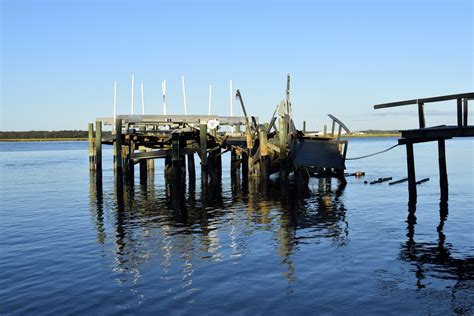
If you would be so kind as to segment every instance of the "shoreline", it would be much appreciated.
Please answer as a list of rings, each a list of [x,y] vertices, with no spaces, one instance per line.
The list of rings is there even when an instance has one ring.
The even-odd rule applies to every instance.
[[[88,138],[26,138],[24,139],[0,139],[0,142],[50,142],[54,141],[56,142],[63,141],[67,142],[74,141],[88,141]]]

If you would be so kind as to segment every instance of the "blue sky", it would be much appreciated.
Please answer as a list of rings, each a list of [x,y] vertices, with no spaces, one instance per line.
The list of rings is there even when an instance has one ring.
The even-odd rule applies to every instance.
[[[139,84],[145,83],[146,114],[162,114],[161,81],[167,79],[169,114],[183,114],[181,75],[186,77],[189,114],[207,114],[209,84],[213,85],[213,109],[216,114],[229,115],[228,82],[232,78],[234,87],[240,89],[249,112],[268,122],[275,106],[283,98],[287,72],[292,75],[292,97],[295,119],[298,125],[305,119],[309,129],[322,129],[323,123],[330,123],[325,114],[330,113],[340,118],[352,129],[396,129],[416,127],[418,121],[413,107],[373,111],[373,104],[421,97],[473,91],[473,41],[473,0],[425,1],[392,0],[258,1],[45,1],[1,0],[1,130],[32,130],[85,129],[96,117],[112,115],[113,81],[118,81],[118,113],[130,113],[131,73],[136,77],[136,105],[140,100]],[[427,125],[455,123],[455,103],[426,105]]]

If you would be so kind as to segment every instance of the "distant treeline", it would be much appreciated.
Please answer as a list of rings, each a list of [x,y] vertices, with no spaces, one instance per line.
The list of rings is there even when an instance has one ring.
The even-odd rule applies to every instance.
[[[88,138],[88,131],[74,130],[62,130],[60,131],[4,131],[0,132],[0,139],[49,139],[70,138]],[[103,131],[103,135],[107,135],[110,134],[110,131]]]
[[[368,134],[398,134],[400,133],[399,130],[379,130],[370,129],[366,130],[362,130],[361,132]]]

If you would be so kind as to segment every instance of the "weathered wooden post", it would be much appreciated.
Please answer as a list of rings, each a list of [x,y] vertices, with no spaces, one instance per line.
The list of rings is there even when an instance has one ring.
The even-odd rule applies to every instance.
[[[96,168],[97,172],[102,170],[102,121],[96,121],[96,129],[95,148],[95,156]]]
[[[327,136],[327,126],[325,123],[324,128],[323,135],[326,136]]]
[[[142,183],[146,183],[147,179],[147,159],[140,159],[139,163],[140,177],[140,182]],[[139,151],[142,152],[146,152],[145,144],[142,144],[142,146],[139,146]],[[145,131],[145,126],[141,126],[139,129],[140,132],[144,133]]]
[[[252,156],[253,141],[251,131],[249,127],[250,126],[247,126],[246,130],[246,134],[247,154],[247,168],[248,176],[253,177],[255,174],[255,164],[254,159]]]
[[[128,157],[127,162],[129,166],[129,177],[132,183],[134,180],[134,173],[135,169],[134,166],[134,162],[133,158],[136,145],[134,140],[130,139],[129,146]]]
[[[188,175],[189,181],[194,181],[195,179],[195,163],[194,154],[192,151],[187,154],[188,170]],[[187,146],[188,149],[190,150],[192,147],[192,142],[188,141]]]
[[[267,134],[266,129],[262,125],[260,129],[259,140],[260,164],[260,169],[261,177],[263,181],[268,181],[270,172],[270,161],[268,155]]]
[[[200,124],[200,148],[201,168],[201,177],[203,182],[207,184],[208,179],[207,170],[207,125],[205,124]]]
[[[231,177],[235,177],[238,173],[240,168],[240,160],[235,149],[231,149]]]
[[[457,122],[458,128],[461,128],[463,124],[462,106],[462,100],[463,99],[459,98],[457,100]]]
[[[279,140],[280,154],[279,158],[280,162],[280,180],[282,181],[286,181],[287,179],[287,145],[288,129],[288,125],[287,121],[285,117],[280,117],[279,124]]]
[[[413,143],[409,141],[406,142],[407,160],[407,171],[408,179],[409,199],[410,203],[416,203],[417,197],[416,180],[415,167],[414,160]]]
[[[303,133],[306,133],[306,121],[303,121]]]
[[[180,137],[179,133],[172,133],[172,159],[173,175],[173,179],[175,180],[179,180],[181,176],[180,151],[180,141]]]
[[[88,126],[88,131],[89,151],[89,168],[91,171],[95,170],[95,164],[94,141],[95,143],[94,136],[94,128],[93,123],[89,123]]]
[[[418,106],[419,124],[420,128],[425,128],[426,124],[425,123],[424,106],[424,103],[420,101],[417,102]]]
[[[115,158],[114,161],[114,168],[120,175],[122,172],[122,141],[123,143],[122,136],[122,119],[116,119],[115,124],[115,129],[116,139],[114,145]]]
[[[447,200],[448,198],[448,180],[446,163],[445,144],[445,139],[439,139],[438,142],[438,159],[439,165],[440,179],[440,183],[441,199],[443,200]]]
[[[463,103],[463,126],[466,127],[468,126],[468,98],[464,98]]]

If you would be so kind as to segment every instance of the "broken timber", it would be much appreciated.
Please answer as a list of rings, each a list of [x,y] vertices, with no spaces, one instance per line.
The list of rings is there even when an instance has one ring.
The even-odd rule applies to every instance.
[[[154,169],[153,159],[165,159],[165,177],[178,185],[188,175],[191,182],[195,177],[195,168],[194,155],[197,154],[200,159],[202,182],[219,181],[222,176],[222,154],[230,151],[231,161],[231,176],[235,177],[237,173],[242,174],[242,180],[246,181],[251,177],[268,184],[271,175],[277,174],[282,183],[286,182],[290,173],[295,172],[295,178],[308,180],[310,176],[321,177],[336,177],[345,184],[344,171],[348,140],[341,140],[342,130],[350,132],[348,128],[334,116],[330,115],[333,128],[331,135],[320,135],[306,132],[306,122],[304,122],[302,130],[298,130],[294,121],[290,99],[290,79],[288,76],[286,94],[286,99],[280,102],[268,124],[260,124],[258,118],[248,115],[240,91],[237,90],[236,96],[240,101],[244,116],[236,117],[209,115],[118,115],[114,117],[96,118],[96,134],[94,138],[94,124],[88,125],[90,148],[89,155],[90,169],[100,171],[102,164],[102,145],[112,145],[114,154],[114,169],[119,177],[134,181],[134,164],[140,165],[140,180],[146,183],[148,173]],[[112,135],[102,136],[102,126],[112,126]]]

